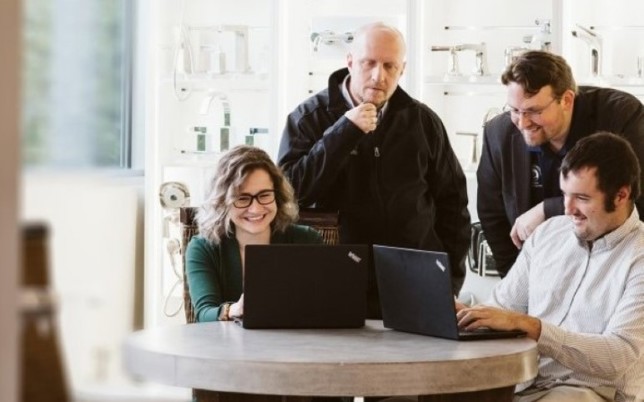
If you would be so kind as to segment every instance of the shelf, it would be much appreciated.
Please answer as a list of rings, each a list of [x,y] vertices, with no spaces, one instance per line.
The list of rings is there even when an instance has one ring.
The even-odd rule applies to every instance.
[[[602,31],[611,31],[632,30],[644,30],[644,25],[626,25],[622,26],[589,26],[590,31],[591,30]]]
[[[222,74],[212,74],[201,73],[197,74],[177,74],[176,82],[177,88],[183,88],[195,91],[206,91],[210,89],[216,89],[220,91],[259,91],[261,92],[268,91],[270,84],[268,78],[268,74],[242,74],[238,73]],[[173,76],[166,76],[160,82],[165,85],[173,85]]]
[[[453,30],[451,31],[460,30],[480,31],[487,30],[537,30],[541,28],[536,25],[520,25],[514,26],[510,25],[506,26],[456,26],[451,25],[442,27],[445,30]]]
[[[606,76],[589,78],[589,77],[582,78],[577,80],[579,85],[587,85],[596,86],[630,88],[635,88],[639,87],[644,89],[644,78],[633,76]]]
[[[501,84],[500,77],[499,75],[489,75],[485,76],[467,75],[454,76],[446,75],[433,75],[425,77],[424,82],[425,84],[434,85],[476,85],[495,86]]]

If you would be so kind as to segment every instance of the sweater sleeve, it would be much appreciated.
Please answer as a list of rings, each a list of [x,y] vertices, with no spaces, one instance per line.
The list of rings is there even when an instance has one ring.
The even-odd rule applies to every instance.
[[[223,290],[217,273],[220,269],[220,262],[217,257],[219,246],[215,246],[208,244],[207,240],[198,236],[193,238],[187,246],[185,259],[186,263],[186,279],[188,282],[190,295],[194,309],[196,322],[217,321],[220,314],[220,310],[221,304],[227,301],[223,299]]]

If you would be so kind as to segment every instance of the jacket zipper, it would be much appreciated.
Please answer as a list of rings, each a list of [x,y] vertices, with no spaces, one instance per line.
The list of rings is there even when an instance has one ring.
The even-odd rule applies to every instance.
[[[385,207],[381,191],[381,163],[380,159],[381,155],[379,147],[382,134],[378,133],[379,134],[374,133],[374,150],[373,148],[374,156],[374,180],[372,184],[374,193],[376,197],[381,215],[382,219],[382,235],[386,238],[388,233],[387,226],[387,216]]]

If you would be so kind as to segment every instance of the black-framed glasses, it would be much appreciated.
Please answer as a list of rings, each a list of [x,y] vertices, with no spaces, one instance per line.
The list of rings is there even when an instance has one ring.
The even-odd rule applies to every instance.
[[[512,116],[515,117],[523,116],[525,118],[532,119],[539,118],[546,109],[552,104],[559,99],[555,97],[549,102],[544,106],[538,109],[526,110],[521,110],[506,104],[502,109],[505,113],[509,111]]]
[[[270,204],[275,201],[275,190],[263,190],[253,195],[245,193],[239,195],[234,198],[233,202],[233,206],[237,208],[247,208],[252,204],[253,200],[257,200],[258,203],[262,205],[266,205]]]

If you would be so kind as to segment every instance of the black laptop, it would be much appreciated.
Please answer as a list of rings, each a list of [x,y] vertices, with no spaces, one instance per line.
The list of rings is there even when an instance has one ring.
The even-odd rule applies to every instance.
[[[367,245],[280,244],[270,245],[247,245],[245,250],[244,295],[244,316],[242,322],[243,328],[355,328],[364,326],[366,314],[366,298],[367,268],[369,264],[369,249]]]
[[[527,335],[522,331],[503,331],[486,328],[473,331],[458,330],[454,299],[452,288],[449,259],[447,253],[373,245],[373,255],[381,304],[384,327],[396,330],[457,340],[491,339],[521,337]]]

